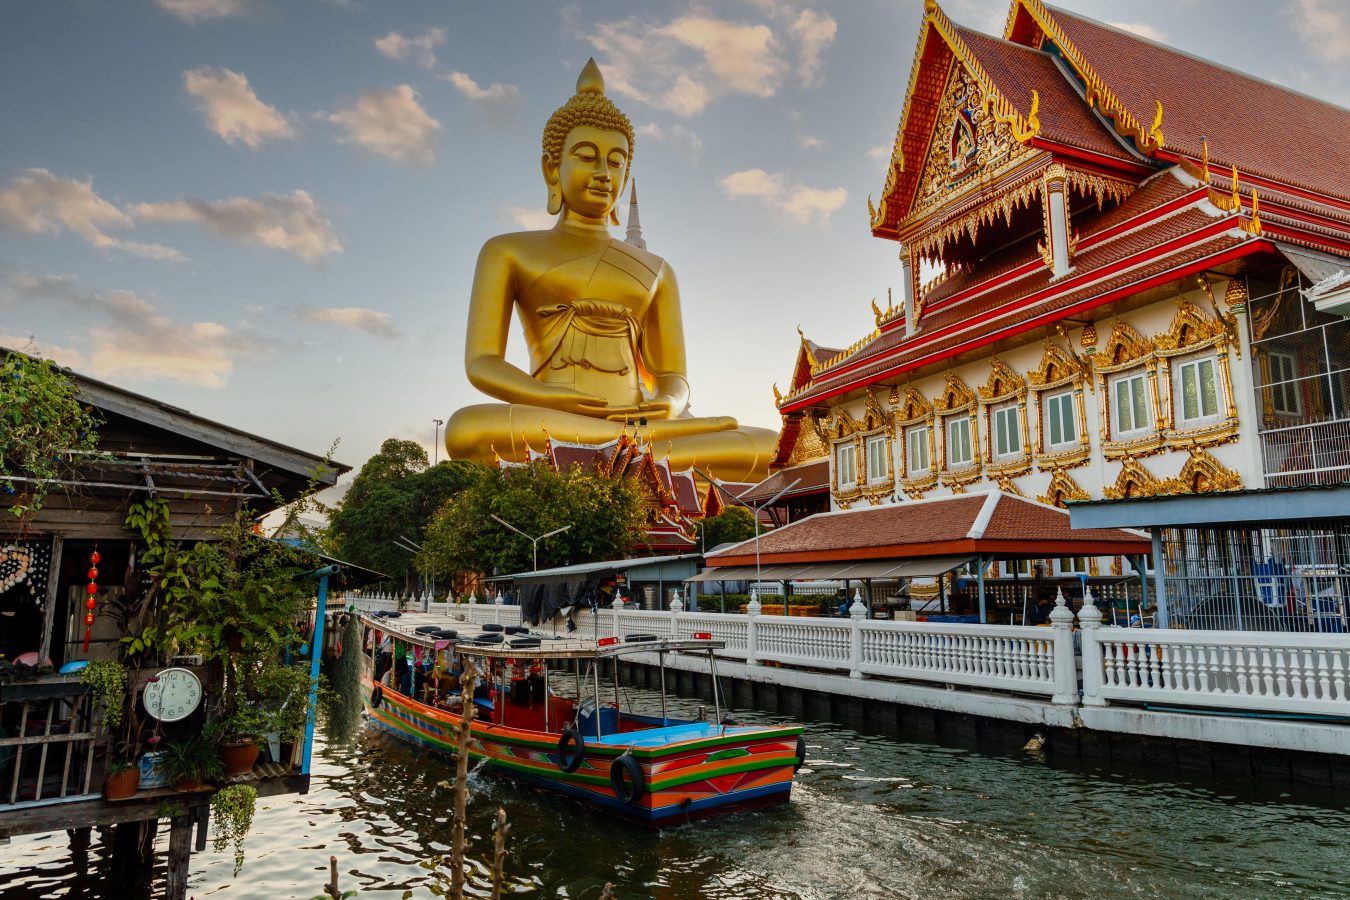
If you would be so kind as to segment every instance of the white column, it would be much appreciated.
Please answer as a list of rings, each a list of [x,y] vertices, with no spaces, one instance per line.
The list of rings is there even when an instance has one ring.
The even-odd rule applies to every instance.
[[[494,620],[497,624],[501,624],[502,608],[506,602],[502,596],[500,589],[494,599]]]
[[[758,666],[759,662],[757,658],[757,625],[761,607],[757,594],[757,589],[751,591],[750,601],[747,605],[747,657],[746,662],[747,666]]]
[[[680,640],[679,617],[683,609],[680,590],[676,588],[674,596],[670,604],[671,626],[670,636],[672,640]]]
[[[624,606],[622,598],[616,594],[611,604],[611,608],[612,634],[617,637],[620,633],[619,628],[620,624],[619,615]]]
[[[1074,615],[1067,605],[1062,590],[1058,590],[1055,600],[1055,606],[1049,615],[1053,637],[1053,658],[1055,691],[1051,702],[1058,705],[1077,705],[1079,699],[1072,627]]]
[[[899,255],[901,266],[901,284],[902,300],[905,318],[905,332],[906,336],[914,335],[917,325],[916,295],[913,260],[908,248],[901,244]]]
[[[1102,652],[1097,639],[1102,619],[1101,613],[1096,607],[1090,590],[1085,587],[1083,604],[1078,614],[1082,647],[1083,685],[1082,703],[1086,706],[1101,707],[1108,703],[1101,695],[1103,673]]]
[[[1048,216],[1050,227],[1049,239],[1053,262],[1053,277],[1060,278],[1069,272],[1068,229],[1068,219],[1064,180],[1055,181],[1047,179]]]
[[[866,619],[867,608],[862,599],[860,591],[856,589],[853,601],[849,608],[850,622],[850,644],[849,677],[855,679],[862,679],[866,677],[861,670],[863,656],[862,649],[862,632],[863,624]]]

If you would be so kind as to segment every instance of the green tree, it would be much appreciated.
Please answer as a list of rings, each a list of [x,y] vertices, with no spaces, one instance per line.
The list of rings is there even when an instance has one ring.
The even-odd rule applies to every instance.
[[[709,551],[720,544],[729,543],[737,543],[755,537],[755,516],[749,509],[739,506],[729,506],[716,516],[702,520],[698,523],[696,537],[699,547]]]
[[[405,539],[421,544],[428,521],[446,501],[476,482],[487,469],[480,464],[462,460],[449,461],[430,467],[425,452],[416,442],[390,438],[363,466],[331,520],[329,532],[336,553],[346,560],[405,580],[413,571],[413,554],[399,546]]]
[[[539,535],[568,525],[568,530],[538,543],[539,568],[621,558],[644,532],[652,500],[635,480],[588,475],[578,468],[559,474],[541,463],[533,466],[488,470],[475,484],[444,505],[429,525],[418,565],[422,571],[438,574],[465,572],[506,573],[530,570],[533,564],[533,543],[492,520],[493,513],[527,534]]]

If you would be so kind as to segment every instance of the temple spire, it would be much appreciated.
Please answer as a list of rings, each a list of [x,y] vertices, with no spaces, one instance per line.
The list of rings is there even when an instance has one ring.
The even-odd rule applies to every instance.
[[[646,243],[642,236],[636,193],[636,180],[634,179],[630,194],[630,204],[625,239],[626,243],[643,250],[647,249]]]

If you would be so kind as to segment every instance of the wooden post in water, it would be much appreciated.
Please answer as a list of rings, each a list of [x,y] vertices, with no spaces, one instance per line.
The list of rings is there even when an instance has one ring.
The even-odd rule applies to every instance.
[[[154,818],[142,821],[124,822],[115,826],[113,838],[112,875],[114,883],[120,890],[115,896],[146,896],[150,891],[154,842],[158,823]]]
[[[167,884],[165,896],[166,900],[185,900],[187,892],[192,838],[192,830],[195,816],[186,812],[171,818],[170,823],[170,835],[167,862]]]

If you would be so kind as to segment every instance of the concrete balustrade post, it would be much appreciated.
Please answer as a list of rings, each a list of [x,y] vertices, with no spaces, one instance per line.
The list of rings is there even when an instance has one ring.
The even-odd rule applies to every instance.
[[[1055,692],[1052,697],[1052,703],[1059,705],[1078,705],[1079,697],[1072,627],[1074,615],[1060,589],[1055,597],[1055,606],[1049,616],[1052,632],[1053,670]]]
[[[756,666],[760,665],[757,655],[757,635],[758,619],[761,609],[761,604],[758,598],[757,589],[752,589],[750,600],[747,606],[747,655],[746,662],[747,666]]]
[[[1108,705],[1106,700],[1101,696],[1103,673],[1103,657],[1098,635],[1102,620],[1102,614],[1096,607],[1091,591],[1085,585],[1083,603],[1078,613],[1082,650],[1083,684],[1082,702],[1084,706],[1100,707]]]
[[[494,622],[501,625],[502,612],[502,608],[505,604],[504,598],[499,590],[493,601],[494,607]]]
[[[620,633],[619,627],[620,625],[620,612],[624,607],[624,602],[622,598],[616,594],[615,598],[610,605],[611,607],[612,634],[617,637]]]
[[[680,640],[679,616],[683,609],[683,604],[680,590],[676,589],[672,600],[670,604],[671,622],[670,635],[672,640]]]
[[[861,670],[863,658],[863,645],[862,634],[863,624],[866,619],[867,609],[862,599],[860,591],[855,589],[855,593],[853,601],[849,608],[850,622],[850,638],[849,677],[855,679],[862,679],[866,677]]]

